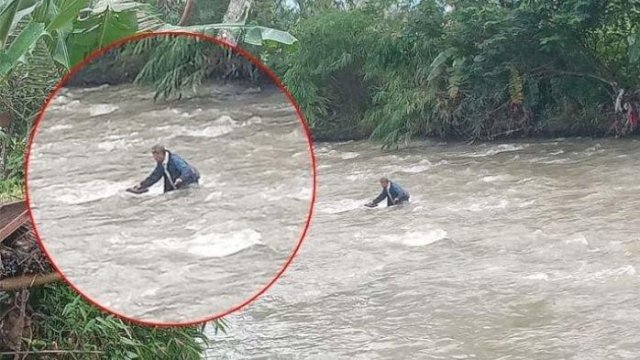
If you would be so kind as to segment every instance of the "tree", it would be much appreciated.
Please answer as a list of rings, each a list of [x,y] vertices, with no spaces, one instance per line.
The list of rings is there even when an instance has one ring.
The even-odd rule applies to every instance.
[[[620,104],[640,102],[640,43],[638,31],[640,8],[637,2],[626,0],[509,1],[479,0],[450,0],[394,1],[378,0],[355,8],[329,6],[324,10],[319,2],[316,13],[306,8],[307,2],[299,1],[302,21],[291,30],[302,40],[297,49],[285,58],[285,82],[301,104],[316,138],[332,137],[335,128],[343,136],[353,128],[352,137],[370,136],[392,146],[414,137],[437,136],[469,140],[560,133],[564,135],[605,135],[611,125],[624,120],[614,106],[620,93]],[[372,16],[362,22],[363,13]],[[353,94],[361,94],[356,102]],[[342,88],[348,95],[339,95]]]
[[[228,8],[224,16],[223,21],[225,23],[239,23],[244,24],[249,13],[251,5],[251,0],[230,0]],[[221,38],[233,45],[236,45],[237,43],[236,35],[227,29],[221,29]]]

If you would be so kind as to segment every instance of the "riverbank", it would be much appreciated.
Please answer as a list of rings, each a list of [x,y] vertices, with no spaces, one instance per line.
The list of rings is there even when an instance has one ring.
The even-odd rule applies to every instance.
[[[409,74],[390,72],[387,64],[377,64],[362,53],[355,54],[359,60],[343,64],[331,56],[346,55],[341,52],[328,56],[301,50],[318,39],[316,34],[305,34],[300,48],[273,56],[267,52],[255,54],[276,72],[296,100],[308,121],[316,141],[338,141],[372,139],[382,140],[386,145],[394,146],[408,138],[422,138],[433,137],[445,139],[487,141],[523,138],[571,137],[580,136],[605,137],[622,134],[611,127],[614,123],[624,121],[624,115],[614,109],[614,100],[606,84],[585,79],[554,75],[534,75],[535,79],[521,80],[524,74],[516,73],[510,78],[502,75],[476,79],[467,88],[438,89],[451,79],[421,84]],[[205,82],[219,82],[261,87],[273,86],[270,79],[262,74],[243,57],[232,56],[217,48],[185,43],[186,48],[192,47],[189,55],[165,55],[164,50],[168,43],[158,40],[156,45],[148,46],[145,51],[115,50],[95,61],[76,75],[68,85],[72,87],[125,84],[141,78],[140,83],[154,86],[157,97],[181,98],[181,92]],[[625,104],[634,102],[633,85],[621,99]],[[339,17],[331,20],[353,25],[349,17]],[[318,48],[335,49],[331,44],[320,43]],[[570,89],[585,89],[586,94],[574,94]],[[517,91],[512,94],[502,88]],[[333,29],[322,29],[330,33]],[[414,66],[426,65],[420,62]]]
[[[444,142],[454,144],[463,143],[488,144],[512,141],[545,140],[559,138],[577,139],[586,138],[599,139],[618,138],[611,133],[607,133],[608,129],[605,125],[591,129],[587,126],[594,123],[588,119],[578,122],[573,119],[568,119],[563,122],[558,121],[546,127],[528,131],[513,131],[498,135],[491,139],[471,139],[458,136],[447,136],[443,137],[435,136],[415,136],[409,141],[413,143],[424,141]],[[176,105],[188,101],[210,96],[212,90],[219,97],[243,96],[251,94],[260,97],[268,97],[281,93],[280,89],[271,82],[267,82],[260,84],[244,79],[234,79],[227,82],[222,82],[212,79],[208,79],[198,87],[195,93],[189,88],[179,100],[161,100],[168,104]],[[321,123],[319,129],[311,126],[312,136],[315,142],[339,143],[351,141],[369,141],[383,146],[384,142],[375,139],[371,139],[370,134],[356,127],[351,120],[347,121],[334,120],[326,122],[335,125],[335,127],[328,127]],[[91,85],[84,85],[76,81],[73,85],[69,85],[68,89],[94,91],[106,87],[131,86],[131,82],[121,74],[116,76],[111,76],[109,82],[99,78],[89,78]],[[638,133],[623,136],[619,138],[636,138]],[[352,124],[349,128],[340,128],[343,123]],[[401,142],[398,146],[403,147],[406,142]],[[563,128],[564,123],[568,128]]]
[[[68,81],[67,86],[76,88],[101,86],[105,84],[112,85],[119,85],[133,83],[143,70],[152,54],[148,53],[120,56],[121,49],[115,49],[90,62],[80,70]],[[211,63],[220,62],[219,66],[210,66],[204,71],[208,74],[203,81],[221,81],[226,84],[230,82],[265,87],[272,86],[273,82],[269,77],[259,71],[247,60],[241,57],[234,55],[229,59],[222,60],[217,57],[223,56],[210,49],[206,49],[214,52],[210,57]],[[143,83],[149,83],[143,79]]]
[[[522,139],[532,139],[571,138],[589,137],[594,138],[611,138],[637,136],[638,131],[629,134],[618,136],[612,131],[611,122],[596,122],[591,118],[573,118],[569,117],[564,119],[556,119],[546,124],[532,125],[528,128],[504,131],[488,137],[476,138],[465,136],[452,130],[443,136],[431,135],[432,136],[414,135],[411,140],[436,140],[460,142],[473,142],[477,143],[515,140]],[[373,129],[360,127],[358,123],[369,123],[367,119],[357,122],[350,119],[340,120],[334,119],[319,121],[317,126],[311,126],[315,140],[326,142],[359,141],[363,140],[382,141],[372,136]],[[398,145],[404,143],[400,141]]]
[[[594,122],[593,119],[585,118],[578,119],[572,118],[556,119],[551,123],[530,128],[508,131],[495,135],[490,139],[486,138],[472,139],[458,135],[452,132],[444,136],[414,136],[413,140],[423,140],[430,139],[459,142],[487,142],[504,141],[520,139],[547,139],[560,137],[569,138],[582,137],[603,138],[616,137],[610,130],[610,124]],[[326,142],[334,142],[371,140],[372,130],[361,127],[357,122],[351,119],[341,119],[335,118],[331,120],[324,120],[311,125],[312,134],[315,141]],[[117,72],[109,73],[110,70],[120,66],[112,62],[97,64],[95,68],[86,69],[86,73],[81,72],[69,82],[67,87],[72,89],[93,88],[105,86],[114,86],[131,84],[135,78],[135,70],[131,72]],[[199,89],[223,86],[233,90],[228,92],[238,95],[249,93],[261,93],[268,96],[281,90],[270,80],[253,81],[246,79],[232,79],[225,81],[217,79],[206,79]],[[185,101],[195,96],[200,96],[201,91],[194,93],[190,90],[186,90],[179,101]],[[105,73],[96,70],[101,68]]]

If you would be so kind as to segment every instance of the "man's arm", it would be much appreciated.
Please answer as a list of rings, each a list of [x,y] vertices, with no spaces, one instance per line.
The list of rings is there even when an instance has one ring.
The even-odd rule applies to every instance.
[[[143,188],[148,188],[152,186],[162,178],[164,174],[164,172],[163,168],[161,164],[158,164],[151,174],[144,180],[140,183],[140,187]]]
[[[381,193],[371,202],[371,204],[376,205],[385,199],[387,195],[385,189],[383,189]]]
[[[181,183],[185,181],[187,177],[196,175],[193,172],[192,168],[182,159],[178,157],[174,158],[176,169],[178,170],[179,174],[178,179],[175,179],[177,183],[179,179]]]

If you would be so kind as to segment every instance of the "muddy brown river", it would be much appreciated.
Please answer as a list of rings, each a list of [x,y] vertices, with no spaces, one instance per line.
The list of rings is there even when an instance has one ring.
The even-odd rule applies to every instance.
[[[383,152],[372,142],[317,143],[318,193],[311,228],[299,254],[282,278],[263,296],[243,310],[228,316],[229,333],[210,336],[215,340],[205,356],[210,359],[564,359],[578,360],[637,359],[640,349],[640,252],[639,191],[640,143],[635,139],[549,139],[470,145],[430,141],[413,143],[398,152]],[[130,88],[112,88],[109,97],[94,91],[73,91],[56,107],[57,120],[40,136],[30,181],[45,241],[78,284],[98,295],[111,307],[149,317],[192,316],[181,311],[179,304],[189,299],[192,313],[202,314],[220,299],[245,297],[249,278],[256,287],[275,272],[298,238],[306,213],[311,190],[307,148],[290,105],[271,94],[243,95],[254,104],[228,108],[219,100],[195,99],[190,103],[150,109],[135,118],[122,109],[142,108],[147,94]],[[161,138],[205,172],[200,190],[190,195],[163,196],[156,193],[140,197],[126,196],[121,190],[148,173],[152,164],[147,148]],[[369,209],[361,206],[379,193],[378,177],[385,175],[411,192],[411,203],[402,207]],[[182,117],[197,119],[193,128],[184,126]],[[116,104],[119,110],[91,117],[91,112],[107,111]],[[262,119],[260,133],[253,126],[256,117]],[[208,146],[205,154],[195,146]],[[121,141],[126,132],[131,141]]]
[[[637,270],[640,265],[640,182],[638,177],[640,142],[633,140],[554,139],[487,144],[471,146],[422,141],[398,152],[382,153],[377,145],[367,142],[317,144],[319,193],[312,228],[298,257],[275,287],[246,310],[228,317],[230,328],[228,335],[217,335],[207,359],[398,359],[575,360],[638,359],[640,352],[640,279]],[[361,205],[378,194],[377,177],[387,175],[411,192],[412,203],[404,208],[365,208]]]
[[[234,85],[208,85],[190,98],[179,102],[154,104],[152,90],[132,86],[69,89],[60,93],[45,114],[33,144],[28,177],[29,194],[38,231],[55,264],[76,288],[98,304],[125,317],[155,323],[185,323],[212,317],[240,305],[265,287],[283,266],[299,241],[310,209],[313,184],[310,147],[294,108],[278,89],[257,90]],[[157,143],[163,144],[197,168],[201,175],[199,187],[163,194],[162,179],[147,194],[135,195],[123,191],[144,179],[155,167],[150,148]]]

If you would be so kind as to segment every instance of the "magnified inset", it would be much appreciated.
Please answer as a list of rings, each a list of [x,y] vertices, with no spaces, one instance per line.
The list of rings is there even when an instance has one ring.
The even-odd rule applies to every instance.
[[[216,318],[243,307],[266,290],[288,266],[304,238],[310,221],[315,191],[315,163],[310,135],[292,100],[274,76],[257,60],[212,38],[199,35],[175,34],[143,35],[114,46],[81,69],[74,69],[46,106],[31,140],[27,164],[27,188],[29,205],[41,245],[57,269],[78,292],[103,309],[133,321],[159,325],[190,324]]]

